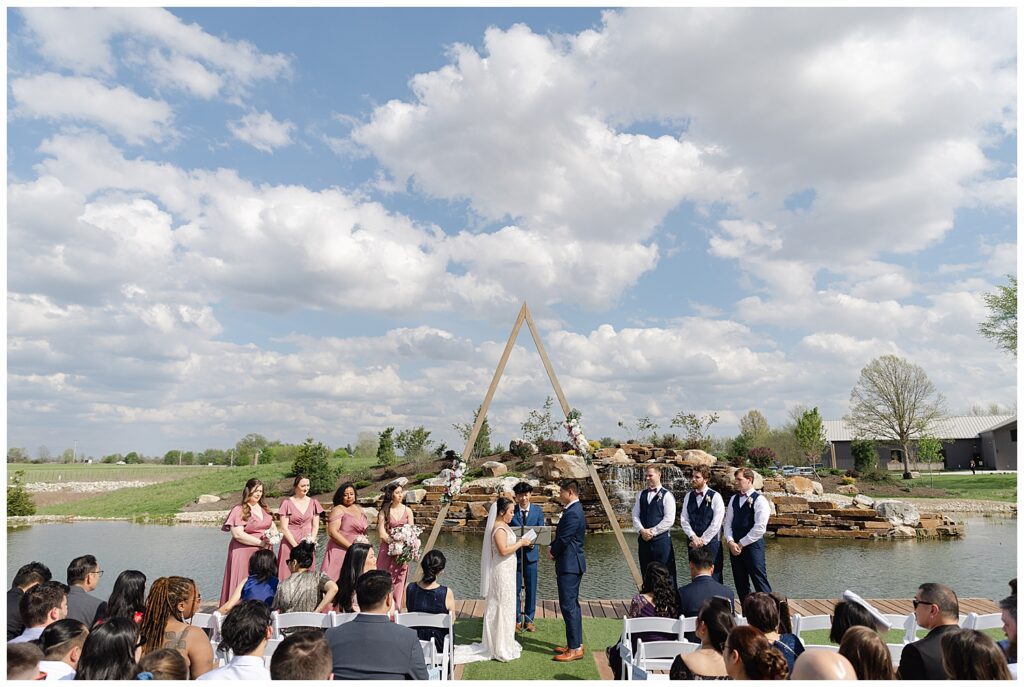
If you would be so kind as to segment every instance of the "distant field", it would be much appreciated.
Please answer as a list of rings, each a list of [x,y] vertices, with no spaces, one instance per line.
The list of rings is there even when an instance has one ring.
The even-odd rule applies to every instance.
[[[27,464],[7,464],[8,475],[12,475],[15,471],[24,471],[26,483],[39,482],[53,483],[83,481],[160,481],[181,479],[201,474],[210,474],[214,471],[225,469],[224,466],[174,466],[143,464],[127,465],[105,464],[67,464],[49,465]]]
[[[990,500],[1014,502],[1017,500],[1017,473],[993,474],[980,473],[974,476],[966,472],[962,474],[926,476],[914,480],[915,486],[932,486],[946,490],[949,495],[940,498],[949,498],[979,500]]]

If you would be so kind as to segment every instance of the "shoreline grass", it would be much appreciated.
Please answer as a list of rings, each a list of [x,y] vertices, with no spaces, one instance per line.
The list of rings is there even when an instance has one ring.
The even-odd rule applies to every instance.
[[[913,481],[915,486],[943,489],[949,492],[943,496],[921,496],[910,494],[912,498],[953,499],[962,500],[983,500],[1013,502],[1017,502],[1017,474],[988,474],[980,473],[976,475],[966,474],[925,476]]]

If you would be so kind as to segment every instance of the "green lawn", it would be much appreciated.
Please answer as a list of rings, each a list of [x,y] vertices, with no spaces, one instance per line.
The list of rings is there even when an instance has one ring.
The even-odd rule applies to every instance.
[[[110,464],[7,464],[8,476],[19,470],[25,473],[24,481],[28,483],[37,482],[46,482],[50,483],[84,481],[126,481],[183,478],[199,474],[208,474],[213,470],[223,469],[218,467],[198,466],[176,466],[145,464],[122,465]]]
[[[948,492],[947,498],[1016,502],[1017,498],[1016,493],[1017,483],[1016,474],[988,474],[980,473],[976,475],[965,474],[925,476],[913,481],[915,486],[931,486],[944,489]]]
[[[519,660],[508,663],[493,661],[466,664],[463,679],[482,680],[566,679],[581,679],[596,680],[600,678],[594,659],[594,654],[602,655],[606,647],[615,643],[621,634],[622,620],[583,618],[583,636],[586,655],[582,660],[566,663],[553,662],[553,647],[565,644],[565,625],[561,619],[540,619],[536,621],[537,633],[520,633],[517,638],[523,648],[523,654]],[[457,645],[481,641],[482,619],[459,620],[455,625]]]
[[[67,503],[54,504],[38,510],[39,515],[75,515],[87,517],[170,517],[201,494],[210,494],[239,497],[246,481],[252,477],[257,477],[269,485],[285,476],[292,466],[287,463],[272,463],[267,465],[217,468],[183,479],[158,483],[145,487],[127,488],[101,494],[91,498]],[[224,508],[229,507],[235,503],[229,499]]]

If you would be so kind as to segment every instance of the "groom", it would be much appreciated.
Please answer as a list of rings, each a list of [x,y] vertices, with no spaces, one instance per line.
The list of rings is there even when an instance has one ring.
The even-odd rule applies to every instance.
[[[555,539],[549,548],[548,555],[556,563],[556,579],[561,613],[566,626],[566,645],[555,649],[554,661],[565,662],[574,661],[583,658],[581,610],[578,597],[582,576],[587,567],[583,549],[586,526],[584,513],[578,497],[579,485],[574,479],[561,480],[559,499],[564,505],[564,511],[557,525]]]

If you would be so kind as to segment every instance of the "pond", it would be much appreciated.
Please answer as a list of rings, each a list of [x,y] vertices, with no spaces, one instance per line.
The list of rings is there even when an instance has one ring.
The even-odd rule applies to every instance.
[[[1017,576],[1016,518],[967,516],[967,537],[959,540],[884,541],[781,538],[768,540],[766,551],[769,577],[775,589],[792,598],[835,598],[849,588],[868,598],[911,598],[920,582],[937,581],[951,585],[960,596],[999,599],[1008,593],[1007,580]],[[91,521],[62,524],[46,524],[7,529],[7,585],[20,565],[33,559],[45,562],[61,581],[68,561],[87,552],[96,555],[105,571],[96,595],[106,598],[120,570],[133,568],[143,571],[151,581],[159,576],[177,574],[196,578],[205,599],[218,598],[229,537],[218,528]],[[589,567],[581,585],[581,598],[629,599],[636,591],[613,534],[587,535],[585,548]],[[446,554],[448,565],[442,581],[452,587],[458,598],[479,598],[480,534],[441,534],[436,546]],[[539,575],[539,597],[557,599],[553,563],[542,556]],[[681,581],[688,580],[683,535],[676,529],[675,546]],[[626,532],[627,541],[635,552],[636,535]],[[725,581],[732,586],[727,555]]]

